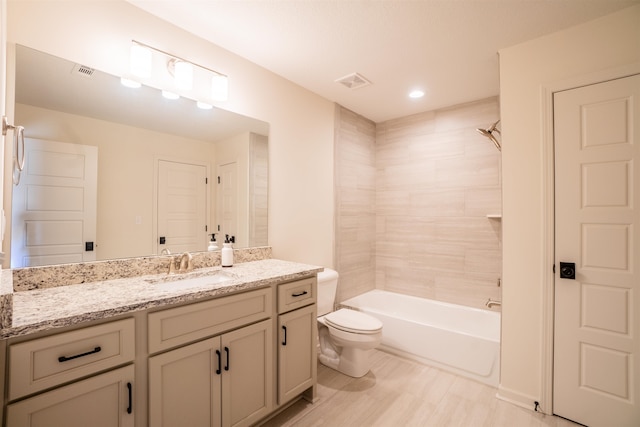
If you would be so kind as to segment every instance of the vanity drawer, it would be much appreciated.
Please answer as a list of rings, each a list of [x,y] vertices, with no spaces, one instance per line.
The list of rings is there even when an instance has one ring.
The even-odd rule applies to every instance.
[[[271,317],[272,311],[272,291],[270,287],[247,292],[151,313],[148,315],[149,353],[151,354],[192,342],[261,320]]]
[[[135,356],[135,334],[134,319],[131,318],[67,332],[10,345],[9,350],[9,399],[13,400],[17,398],[133,361]]]
[[[283,313],[304,306],[315,303],[317,284],[317,280],[315,276],[310,278],[304,279],[279,285],[278,288],[278,312]]]

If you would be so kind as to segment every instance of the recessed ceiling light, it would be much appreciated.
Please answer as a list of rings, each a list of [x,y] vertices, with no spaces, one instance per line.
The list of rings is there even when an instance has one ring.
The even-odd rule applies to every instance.
[[[414,90],[409,93],[409,97],[414,99],[421,98],[425,95],[424,91],[420,90]]]

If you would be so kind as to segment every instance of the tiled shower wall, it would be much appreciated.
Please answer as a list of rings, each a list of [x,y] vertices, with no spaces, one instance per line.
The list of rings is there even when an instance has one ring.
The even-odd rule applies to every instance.
[[[341,107],[337,107],[336,146],[336,269],[341,273],[338,301],[377,288],[476,307],[483,307],[488,298],[500,299],[500,290],[497,284],[501,269],[501,220],[486,217],[501,212],[500,154],[490,142],[475,131],[476,127],[487,127],[499,118],[498,98],[490,99],[375,124]]]
[[[479,127],[487,127],[499,118],[499,106],[497,97],[481,101],[411,116],[378,124],[376,141],[376,287],[387,290],[464,305],[484,308],[488,298],[500,299],[500,290],[497,283],[501,270],[501,221],[486,216],[501,213],[501,196],[500,153],[490,141],[474,130]]]
[[[336,208],[335,231],[335,260],[334,265],[340,276],[336,301],[341,301],[375,288],[375,160],[375,141],[376,127],[374,123],[336,104],[335,165]]]

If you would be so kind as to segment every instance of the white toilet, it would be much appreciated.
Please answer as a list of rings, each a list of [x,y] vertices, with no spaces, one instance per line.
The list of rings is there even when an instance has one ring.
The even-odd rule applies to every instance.
[[[382,335],[382,322],[371,316],[355,310],[345,309],[333,311],[337,287],[338,274],[335,270],[326,269],[318,274],[317,308],[318,320],[319,353],[318,358],[322,364],[352,377],[362,377],[370,370],[369,353],[380,344]]]

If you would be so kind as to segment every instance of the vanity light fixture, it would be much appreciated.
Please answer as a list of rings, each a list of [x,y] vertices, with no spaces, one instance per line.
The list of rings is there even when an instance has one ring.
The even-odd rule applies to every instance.
[[[228,80],[227,76],[220,74],[211,77],[211,95],[214,101],[226,101],[228,98]]]
[[[141,87],[141,83],[134,80],[128,78],[122,77],[121,80],[121,84],[126,87],[133,88],[139,88]]]
[[[193,66],[191,63],[181,60],[177,59],[169,60],[168,66],[170,73],[173,69],[173,74],[175,82],[177,88],[183,90],[191,90],[193,87]]]
[[[131,44],[130,55],[130,71],[132,75],[142,78],[147,78],[151,77],[152,65],[152,51],[145,46],[135,42]]]
[[[228,80],[227,76],[219,72],[202,66],[137,41],[132,40],[129,71],[125,78],[132,81],[137,82],[159,89],[168,91],[185,98],[203,102],[211,105],[228,99]],[[128,86],[132,87],[133,83],[128,82]]]

